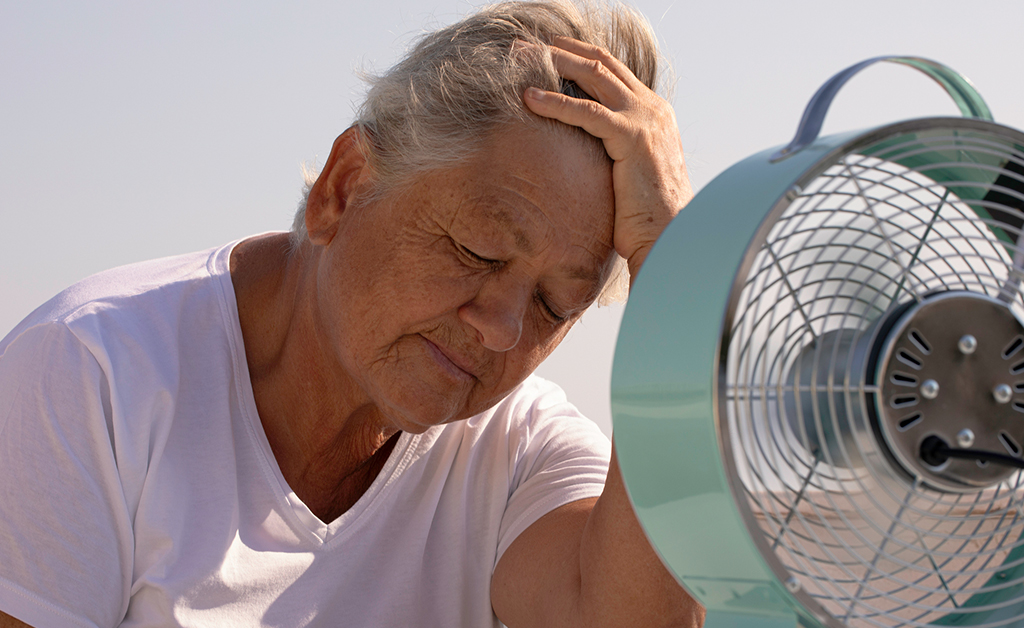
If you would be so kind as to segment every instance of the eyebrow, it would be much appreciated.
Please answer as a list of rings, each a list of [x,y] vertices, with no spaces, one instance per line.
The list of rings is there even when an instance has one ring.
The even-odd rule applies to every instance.
[[[568,273],[571,278],[588,282],[593,284],[597,284],[602,280],[601,273],[589,268],[577,266],[569,269]]]
[[[518,250],[526,254],[531,254],[535,251],[535,247],[530,237],[524,230],[520,228],[512,214],[504,208],[494,204],[488,204],[484,206],[489,218],[502,226],[504,230],[512,235]],[[573,279],[587,282],[593,285],[599,285],[602,280],[602,272],[583,266],[574,266],[567,270],[568,276]]]
[[[515,220],[508,211],[499,207],[488,207],[487,210],[489,217],[502,226],[508,232],[513,236],[517,249],[521,252],[528,254],[532,254],[535,249],[532,241],[527,233],[519,227]]]

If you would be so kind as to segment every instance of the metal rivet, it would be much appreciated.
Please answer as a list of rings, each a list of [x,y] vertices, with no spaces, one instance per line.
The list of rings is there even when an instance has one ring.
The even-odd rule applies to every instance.
[[[800,583],[795,576],[790,576],[785,582],[786,589],[791,593],[796,593],[800,591],[801,587]]]
[[[968,429],[963,429],[956,435],[957,444],[962,448],[969,448],[974,444],[975,436],[972,430]]]
[[[923,382],[920,387],[920,394],[926,399],[934,399],[938,396],[939,390],[939,385],[934,379],[928,379]]]
[[[993,390],[993,396],[996,402],[1002,404],[1008,403],[1012,399],[1013,391],[1009,385],[1005,384],[998,384]]]
[[[977,339],[972,335],[968,334],[963,336],[962,336],[958,342],[958,350],[965,355],[973,354],[977,348]]]

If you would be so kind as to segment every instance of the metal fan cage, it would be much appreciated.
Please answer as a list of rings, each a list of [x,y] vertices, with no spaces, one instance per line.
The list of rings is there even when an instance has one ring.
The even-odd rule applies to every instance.
[[[939,129],[924,124],[860,138],[840,156],[811,169],[767,216],[739,269],[726,314],[718,368],[718,428],[734,497],[752,539],[771,570],[809,611],[830,626],[1019,625],[1024,602],[1024,478],[1019,471],[1008,472],[1000,481],[976,489],[944,490],[896,464],[871,423],[871,404],[886,403],[879,384],[856,376],[860,356],[822,339],[844,333],[850,345],[864,345],[887,319],[934,294],[954,292],[981,295],[1004,304],[1020,320],[1024,320],[1019,284],[1023,256],[1017,244],[1024,204],[1024,135],[951,121]],[[1011,437],[1024,444],[1024,350],[1004,356],[1008,347],[979,347],[1001,352],[1020,415],[1020,430]],[[927,416],[913,422],[911,429],[927,429]]]

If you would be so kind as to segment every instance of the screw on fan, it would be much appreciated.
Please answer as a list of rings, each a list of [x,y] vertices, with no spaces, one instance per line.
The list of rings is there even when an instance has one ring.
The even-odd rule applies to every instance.
[[[873,405],[877,426],[887,450],[904,471],[937,489],[961,492],[986,488],[1007,478],[1018,469],[1000,458],[1020,459],[1024,453],[1024,397],[1017,394],[1024,391],[1024,326],[1003,302],[972,292],[944,292],[927,297],[903,314],[884,339],[880,337],[877,381],[879,393]],[[956,458],[948,453],[960,449]]]
[[[798,393],[787,398],[786,412],[790,428],[816,458],[841,467],[863,467],[858,438],[875,438],[893,468],[938,490],[956,492],[980,490],[1005,480],[1024,463],[1024,326],[1003,302],[977,293],[962,291],[937,293],[892,311],[870,331],[836,330],[822,335],[816,343],[803,348],[786,381]],[[865,395],[864,403],[842,391],[859,388],[863,382],[879,392]]]

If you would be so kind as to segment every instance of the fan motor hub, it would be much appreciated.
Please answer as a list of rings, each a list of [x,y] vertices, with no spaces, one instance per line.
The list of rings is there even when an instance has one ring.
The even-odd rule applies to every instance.
[[[1020,457],[1024,454],[1024,326],[1004,303],[981,294],[966,292],[945,292],[928,296],[901,314],[888,333],[878,339],[877,394],[874,405],[877,415],[876,427],[887,450],[906,472],[937,489],[959,492],[983,489],[1007,478],[1017,470],[1006,465],[952,457],[938,465],[930,464],[922,454],[922,445],[928,437],[941,439],[948,446]]]

